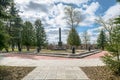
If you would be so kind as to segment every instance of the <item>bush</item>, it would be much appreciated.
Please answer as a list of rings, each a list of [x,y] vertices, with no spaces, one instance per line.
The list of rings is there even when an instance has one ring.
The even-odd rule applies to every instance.
[[[120,61],[119,61],[115,58],[112,56],[107,55],[103,57],[102,56],[103,61],[108,67],[111,71],[112,70],[115,75],[119,75],[120,77]]]

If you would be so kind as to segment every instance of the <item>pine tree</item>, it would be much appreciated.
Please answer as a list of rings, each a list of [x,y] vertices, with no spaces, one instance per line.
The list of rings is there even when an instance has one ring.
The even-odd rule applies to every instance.
[[[9,29],[9,33],[11,37],[10,42],[12,47],[12,51],[14,51],[14,46],[17,45],[18,49],[18,51],[21,51],[22,47],[22,46],[21,42],[22,44],[21,36],[22,32],[21,34],[22,30],[23,22],[19,15],[18,14],[19,10],[17,10],[15,5],[14,1],[12,1],[9,11],[11,16],[9,20],[10,25]]]
[[[22,34],[22,42],[24,46],[25,44],[27,51],[29,51],[29,47],[33,45],[34,43],[35,38],[34,40],[34,38],[35,34],[33,33],[35,33],[32,23],[28,21],[27,20],[24,24]]]
[[[103,51],[104,49],[107,41],[106,40],[106,36],[104,31],[102,29],[97,40],[97,43],[98,47],[102,49]]]
[[[8,44],[9,36],[6,31],[5,29],[5,25],[6,19],[8,19],[10,17],[8,11],[8,7],[10,7],[10,2],[13,0],[0,0],[0,50],[2,50],[4,48],[8,49],[6,48],[8,48]]]
[[[71,29],[69,33],[67,41],[68,45],[74,46],[78,46],[82,43],[81,42],[80,38],[76,30],[74,29],[76,28],[71,28]]]
[[[42,25],[41,20],[37,19],[35,22],[35,26],[36,34],[36,42],[37,48],[37,52],[41,52],[40,51],[43,45],[44,46],[46,43],[46,34],[44,30],[44,27]]]
[[[115,17],[115,21],[113,25],[113,29],[110,36],[111,38],[111,42],[109,43],[108,41],[107,45],[107,49],[111,55],[107,55],[103,57],[103,60],[106,64],[116,75],[120,75],[120,21],[118,21],[118,18],[120,17],[116,18]]]

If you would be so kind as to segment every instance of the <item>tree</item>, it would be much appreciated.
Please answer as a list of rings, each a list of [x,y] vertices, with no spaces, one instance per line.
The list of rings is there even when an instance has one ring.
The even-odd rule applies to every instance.
[[[1,51],[4,47],[6,50],[8,47],[9,35],[7,34],[6,33],[4,30],[0,30],[0,49]],[[7,50],[7,51],[8,51],[9,50]]]
[[[113,28],[114,20],[112,19],[107,20],[109,21],[104,21],[104,18],[103,20],[100,16],[99,19],[97,21],[102,27],[103,25],[104,30],[109,33],[108,34],[109,37],[107,37],[107,41],[111,43],[111,37],[110,36],[112,32]]]
[[[35,22],[35,26],[36,36],[36,42],[37,48],[37,52],[41,52],[40,51],[43,45],[44,46],[46,43],[46,34],[44,30],[44,27],[42,25],[41,20],[37,19]]]
[[[110,26],[112,26],[112,29],[109,35],[110,39],[109,37],[110,40],[107,41],[106,49],[108,50],[111,55],[107,55],[103,57],[103,60],[105,63],[111,70],[112,71],[117,75],[120,75],[120,20],[119,22],[120,17],[118,17],[114,19],[114,23]]]
[[[119,25],[118,25],[115,27],[114,28],[111,35],[110,34],[112,43],[108,43],[107,48],[107,49],[110,53],[112,55],[105,55],[107,56],[103,57],[103,60],[107,65],[116,75],[120,75],[120,25],[119,27],[120,23],[119,22]]]
[[[67,41],[68,44],[72,46],[78,46],[82,43],[81,42],[80,38],[77,32],[74,28],[72,28],[69,33]]]
[[[86,30],[84,33],[83,31],[83,40],[82,40],[85,45],[85,48],[88,49],[88,45],[90,42],[90,37],[87,32]]]
[[[19,15],[18,14],[19,10],[16,9],[14,1],[11,3],[10,11],[9,9],[10,13],[11,17],[10,16],[9,23],[10,21],[9,33],[11,37],[10,41],[12,46],[12,51],[14,51],[14,46],[17,45],[18,47],[18,51],[21,51],[22,48],[20,47],[22,46],[21,43],[22,43],[21,40],[21,34],[22,30],[23,22]]]
[[[5,19],[6,19],[10,17],[8,11],[9,6],[10,8],[10,3],[14,0],[0,0],[0,18]]]
[[[111,53],[112,51],[114,55],[117,56],[117,60],[120,61],[119,57],[120,55],[120,23],[119,19],[120,21],[120,16],[116,18],[115,17],[114,22],[115,25],[112,32],[110,36],[111,36],[111,42],[113,43],[108,43],[108,48],[107,48]]]
[[[82,20],[82,15],[81,17],[80,11],[77,10],[71,7],[66,7],[65,10],[66,18],[65,16],[66,21],[70,28],[74,28],[78,27],[79,24]]]
[[[8,48],[8,44],[9,36],[6,32],[5,27],[6,18],[7,20],[9,17],[8,9],[10,5],[10,2],[13,0],[0,0],[0,50],[3,50],[1,49],[6,48],[7,49]],[[7,50],[7,51],[8,51],[9,50]]]
[[[117,2],[120,2],[120,0],[117,0]]]
[[[81,42],[81,41],[77,32],[75,28],[78,27],[79,24],[82,19],[81,16],[80,11],[78,11],[75,9],[71,7],[66,7],[65,10],[66,18],[65,16],[66,21],[70,28],[70,31],[68,36],[67,43],[72,46],[79,46]]]
[[[24,24],[22,34],[22,42],[24,46],[25,44],[27,51],[29,51],[29,47],[33,45],[34,43],[35,38],[34,40],[35,36],[34,38],[35,35],[34,33],[35,33],[32,23],[28,21],[27,20]]]
[[[106,37],[105,33],[102,29],[98,37],[97,42],[98,47],[102,49],[103,51],[107,42],[106,39]]]
[[[110,67],[111,71],[112,71],[116,74],[114,75],[119,75],[120,77],[120,16],[119,16],[114,19],[114,23],[112,25],[113,29],[111,30],[111,34],[109,34],[110,38],[110,42],[107,43],[107,49],[110,53],[112,55],[107,55],[103,57],[103,60],[108,67],[109,69]],[[116,0],[119,2],[120,2],[120,0]]]

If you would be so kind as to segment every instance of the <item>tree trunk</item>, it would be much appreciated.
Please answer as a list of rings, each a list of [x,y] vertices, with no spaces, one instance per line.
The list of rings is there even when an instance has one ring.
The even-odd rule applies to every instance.
[[[104,50],[104,46],[102,46],[102,50]]]
[[[41,49],[41,47],[38,47],[37,49],[37,53],[39,53]]]
[[[12,50],[13,52],[14,50],[14,43],[12,39],[12,48],[11,46]]]
[[[8,48],[5,48],[6,52],[9,52]]]
[[[120,61],[120,57],[119,59],[120,56],[118,51],[117,56],[117,60]]]
[[[21,52],[21,49],[20,42],[18,42],[18,51]]]
[[[12,50],[14,53],[14,44],[12,42]]]
[[[29,46],[26,46],[27,51],[29,51]]]

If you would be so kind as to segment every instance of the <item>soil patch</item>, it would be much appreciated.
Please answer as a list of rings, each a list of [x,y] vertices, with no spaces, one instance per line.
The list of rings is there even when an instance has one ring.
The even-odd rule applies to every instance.
[[[112,71],[111,71],[105,66],[98,66],[96,67],[82,67],[82,69],[91,80],[120,80],[120,76],[118,76],[114,75]]]
[[[15,67],[9,66],[0,66],[0,80],[20,80],[24,77],[36,67],[17,67],[13,66]]]

